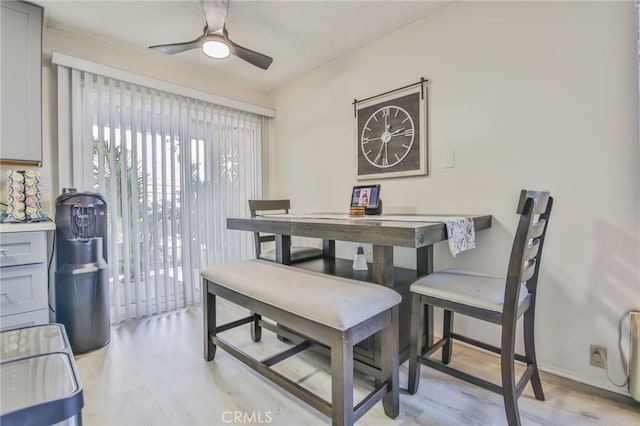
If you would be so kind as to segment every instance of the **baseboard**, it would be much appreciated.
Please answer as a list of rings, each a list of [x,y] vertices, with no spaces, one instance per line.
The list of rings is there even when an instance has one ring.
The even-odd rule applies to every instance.
[[[544,380],[553,383],[557,383],[572,389],[585,391],[593,395],[609,398],[619,402],[626,403],[635,408],[640,404],[634,400],[625,388],[604,388],[596,384],[590,383],[581,378],[574,375],[566,371],[538,364],[539,370]]]
[[[542,377],[541,378],[547,382],[560,384],[570,389],[583,391],[593,395],[610,399],[627,405],[632,408],[637,409],[640,404],[633,399],[626,388],[604,388],[600,385],[585,381],[585,379],[578,377],[567,371],[539,364],[537,364]],[[496,354],[466,343],[461,341],[456,340],[454,344],[464,346],[469,349],[488,354],[492,356],[497,356]],[[436,340],[441,338],[441,334],[435,331],[434,336]]]

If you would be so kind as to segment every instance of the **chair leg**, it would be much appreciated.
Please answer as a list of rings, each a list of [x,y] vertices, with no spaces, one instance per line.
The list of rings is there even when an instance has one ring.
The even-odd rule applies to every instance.
[[[434,316],[434,307],[431,305],[423,304],[423,331],[425,335],[425,342],[423,347],[429,348],[433,346],[435,340],[434,335],[434,323],[435,325]]]
[[[204,278],[202,283],[203,293],[202,297],[203,305],[203,329],[204,339],[203,343],[204,349],[204,358],[206,361],[210,361],[214,359],[216,350],[216,346],[211,341],[210,336],[216,332],[216,296],[213,294],[208,292],[208,281]]]
[[[391,418],[396,418],[399,413],[399,375],[398,371],[399,367],[398,353],[399,341],[399,309],[397,306],[391,309],[391,323],[381,332],[382,362],[382,377],[389,382],[388,388],[388,392],[383,399],[383,405],[385,414]]]
[[[513,323],[503,325],[502,333],[501,354],[501,365],[502,389],[506,415],[509,426],[519,426],[521,425],[517,400],[517,391],[516,387],[514,359],[515,355],[515,320]]]
[[[254,313],[252,313],[254,317],[254,319],[251,325],[251,337],[253,342],[258,342],[261,340],[262,332],[262,328],[260,324],[261,319],[261,315]]]
[[[451,360],[452,356],[452,343],[451,334],[453,327],[453,320],[454,312],[447,310],[444,311],[443,332],[443,338],[447,339],[445,344],[442,350],[442,362],[445,364],[449,364]]]
[[[409,367],[408,382],[408,387],[407,389],[410,394],[415,394],[419,388],[420,374],[420,364],[419,359],[422,355],[422,348],[423,344],[422,339],[424,323],[424,314],[425,310],[420,300],[420,295],[416,294],[412,294],[411,304],[410,337]]]
[[[342,334],[338,334],[332,339],[331,356],[331,377],[332,399],[332,424],[335,426],[351,426],[354,422],[353,416],[354,412],[353,399],[353,347],[350,339],[348,339]]]
[[[529,308],[529,310],[524,313],[523,323],[524,329],[524,353],[527,360],[527,365],[533,365],[533,372],[531,375],[531,386],[533,389],[533,393],[537,400],[544,401],[544,392],[542,389],[542,383],[540,380],[540,373],[538,373],[538,362],[536,358],[536,346],[534,334],[535,314],[535,300],[532,300],[533,307]]]
[[[523,322],[524,330],[524,337],[525,355],[527,359],[527,364],[533,366],[533,372],[530,380],[536,399],[543,401],[546,399],[545,398],[538,370],[535,347],[534,332],[535,304],[524,314]]]
[[[282,342],[286,343],[290,343],[291,341],[292,340],[288,339],[282,335],[280,330],[285,330],[286,332],[286,328],[280,324],[276,324],[276,331],[277,339]]]

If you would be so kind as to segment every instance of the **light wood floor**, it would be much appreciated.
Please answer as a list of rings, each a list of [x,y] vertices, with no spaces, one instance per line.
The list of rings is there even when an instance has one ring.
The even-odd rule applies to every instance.
[[[84,390],[85,402],[83,417],[85,426],[100,425],[194,425],[267,424],[292,426],[330,424],[329,419],[269,382],[229,355],[218,349],[214,362],[204,362],[203,355],[201,306],[194,307],[132,322],[112,328],[110,344],[104,348],[76,358]],[[406,393],[407,367],[406,362],[400,368],[400,416],[394,420],[385,417],[380,402],[359,421],[358,425],[506,425],[501,397],[423,366],[419,393],[412,396]],[[543,385],[547,401],[536,401],[529,386],[520,399],[522,423],[532,425],[640,425],[640,404],[606,399],[560,381],[543,377]],[[328,360],[317,354],[307,351],[278,365],[279,371],[329,400],[331,395]],[[482,371],[485,377],[497,381],[499,374],[498,364],[493,356],[457,345],[454,350],[453,364],[470,372]],[[252,343],[249,338],[249,328],[245,326],[224,336],[253,355],[267,355],[283,347],[271,332],[264,331],[262,343]],[[245,313],[242,309],[223,301],[218,303],[221,320],[236,319]],[[367,380],[357,376],[354,400],[359,401],[371,388]]]

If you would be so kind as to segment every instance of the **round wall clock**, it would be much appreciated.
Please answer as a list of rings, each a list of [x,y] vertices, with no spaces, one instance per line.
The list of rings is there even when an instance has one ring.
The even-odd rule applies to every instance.
[[[378,108],[365,122],[360,139],[360,147],[367,161],[375,167],[382,168],[393,167],[401,162],[411,150],[415,137],[415,126],[413,118],[403,107],[393,105]]]
[[[356,103],[356,142],[357,174],[358,179],[366,179],[426,174],[426,87],[420,86],[404,89]]]

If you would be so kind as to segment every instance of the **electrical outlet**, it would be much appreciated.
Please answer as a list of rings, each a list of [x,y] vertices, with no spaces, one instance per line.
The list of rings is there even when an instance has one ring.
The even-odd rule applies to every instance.
[[[607,355],[607,348],[603,346],[595,345],[591,344],[590,347],[590,365],[595,367],[602,368],[606,368],[605,363],[605,359]],[[600,354],[603,353],[605,358]]]

